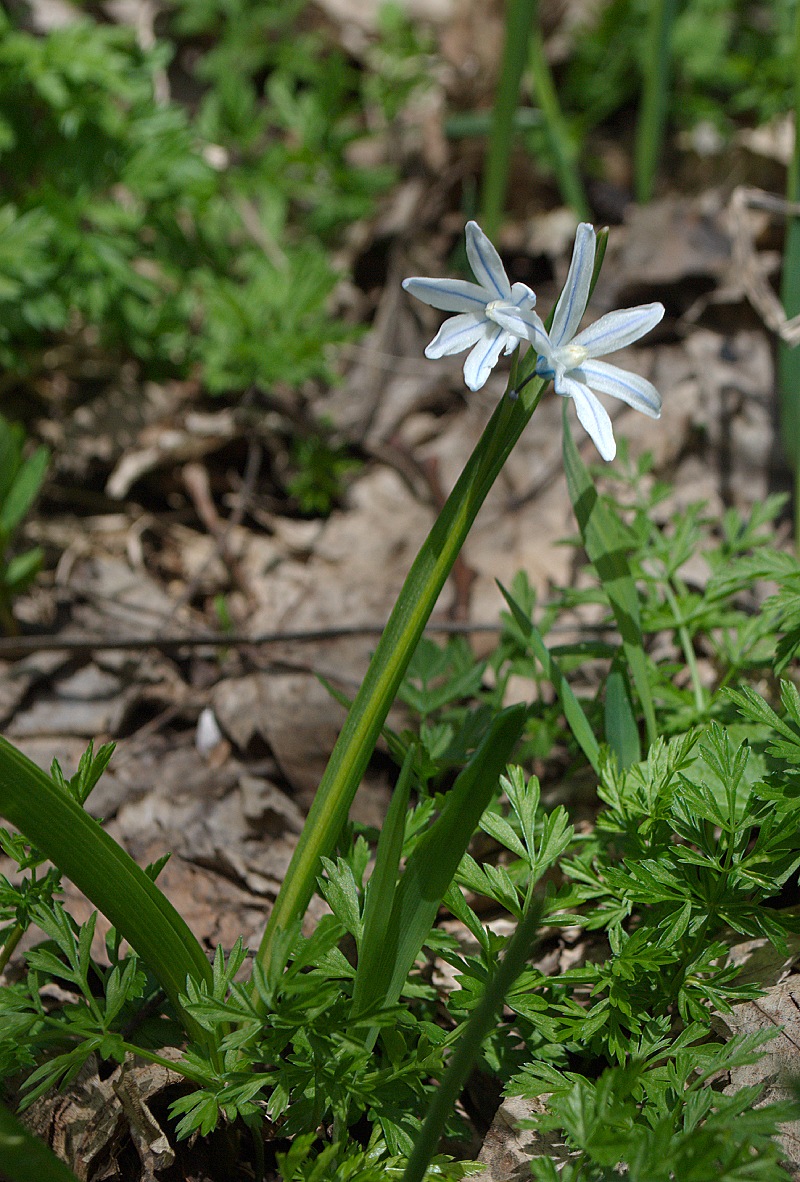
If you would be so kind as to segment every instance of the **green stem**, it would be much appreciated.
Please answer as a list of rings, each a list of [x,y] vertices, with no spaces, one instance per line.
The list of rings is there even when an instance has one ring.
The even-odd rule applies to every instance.
[[[542,111],[545,128],[553,156],[556,173],[562,196],[582,221],[590,221],[590,208],[577,165],[576,153],[559,102],[554,82],[546,56],[540,25],[537,18],[531,39],[530,60],[534,94]]]
[[[790,348],[786,342],[780,340],[778,348],[778,382],[780,398],[780,424],[783,447],[791,466],[794,478],[794,513],[796,550],[800,554],[800,348]],[[790,318],[800,313],[800,216],[789,214],[785,243],[781,288],[781,297],[785,313]],[[793,55],[795,85],[794,94],[795,136],[794,149],[788,172],[786,195],[789,202],[800,201],[800,5],[797,6]]]
[[[681,645],[687,665],[689,669],[693,687],[696,708],[701,715],[705,715],[707,707],[706,693],[701,680],[696,655],[688,629],[681,614],[678,602],[669,581],[665,581],[664,588],[666,598],[672,612]]]
[[[463,1088],[475,1058],[483,1041],[495,1026],[498,1014],[511,987],[523,968],[529,955],[543,912],[542,903],[535,903],[524,914],[508,944],[503,958],[488,983],[480,1001],[470,1017],[460,1037],[449,1065],[438,1089],[434,1094],[426,1117],[409,1158],[402,1182],[423,1182],[427,1168],[436,1151],[447,1120]]]
[[[11,956],[19,943],[25,930],[23,925],[17,923],[13,927],[0,952],[0,973],[3,972]]]
[[[538,403],[544,383],[538,378],[517,399],[503,397],[411,568],[332,753],[277,898],[257,954],[258,963],[269,973],[278,934],[288,930],[296,919],[303,915],[314,892],[321,857],[328,854],[335,844],[409,662],[483,501]]]
[[[536,0],[509,0],[507,6],[504,50],[494,101],[488,153],[486,160],[481,201],[481,226],[489,238],[495,237],[504,209],[514,135],[514,119],[518,103],[521,80],[527,58],[528,46],[536,10]]]
[[[671,39],[677,4],[676,0],[653,0],[650,6],[647,40],[647,54],[644,66],[642,99],[636,133],[634,170],[636,200],[641,203],[651,200],[662,143],[668,98]]]

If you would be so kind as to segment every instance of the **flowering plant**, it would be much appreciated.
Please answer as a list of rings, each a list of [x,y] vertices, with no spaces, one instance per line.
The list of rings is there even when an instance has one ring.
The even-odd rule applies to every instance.
[[[465,365],[465,378],[470,389],[480,389],[504,348],[507,354],[522,340],[529,340],[538,355],[534,375],[552,380],[557,394],[573,399],[579,419],[605,461],[615,458],[616,445],[609,415],[593,391],[611,395],[652,418],[661,417],[661,397],[653,384],[644,377],[596,359],[628,346],[656,326],[664,316],[664,306],[657,302],[608,313],[582,331],[578,331],[588,303],[594,274],[597,239],[593,227],[587,223],[579,224],[567,280],[555,308],[549,332],[535,309],[535,295],[521,283],[510,285],[497,252],[474,221],[467,224],[467,249],[474,273],[485,281],[480,287],[460,280],[405,279],[403,288],[433,306],[465,313],[447,320],[425,352],[432,359],[475,345]],[[482,312],[464,312],[469,302],[482,308]]]

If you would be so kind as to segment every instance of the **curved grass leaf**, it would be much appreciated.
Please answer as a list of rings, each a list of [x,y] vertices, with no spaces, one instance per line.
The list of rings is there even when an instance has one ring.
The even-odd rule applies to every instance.
[[[0,1103],[0,1176],[10,1182],[78,1182],[75,1175],[52,1151],[49,1147],[39,1140]]]
[[[166,897],[130,856],[72,799],[39,768],[10,743],[0,737],[0,814],[62,871],[112,923],[152,971],[181,1016],[186,1029],[202,1039],[207,1038],[180,1006],[179,995],[185,991],[187,976],[199,981],[212,981],[211,967],[194,934]]]

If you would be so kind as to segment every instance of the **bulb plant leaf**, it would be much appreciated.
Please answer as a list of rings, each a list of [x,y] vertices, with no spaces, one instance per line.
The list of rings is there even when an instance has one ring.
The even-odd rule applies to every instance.
[[[0,737],[0,813],[77,886],[139,954],[160,983],[190,1033],[203,1036],[193,1019],[183,1010],[179,998],[186,988],[187,977],[198,981],[211,980],[211,968],[199,942],[164,894],[134,861],[75,800],[59,789],[51,779],[14,746]]]
[[[610,604],[620,633],[624,655],[644,714],[648,745],[653,743],[657,735],[655,712],[643,643],[638,592],[630,570],[627,555],[629,541],[617,516],[604,504],[578,451],[571,433],[566,401],[563,410],[563,455],[568,489],[585,549],[602,583]]]

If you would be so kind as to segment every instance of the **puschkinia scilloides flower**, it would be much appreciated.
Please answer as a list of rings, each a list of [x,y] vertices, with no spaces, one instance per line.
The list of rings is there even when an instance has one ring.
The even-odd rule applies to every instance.
[[[653,384],[641,376],[596,359],[633,343],[657,325],[666,311],[660,302],[609,312],[582,331],[578,330],[588,302],[595,260],[596,236],[592,226],[583,222],[578,228],[570,267],[565,286],[557,303],[549,333],[535,311],[527,307],[510,308],[505,304],[495,310],[496,321],[511,334],[530,341],[538,355],[535,371],[538,376],[551,379],[557,394],[573,399],[579,420],[592,439],[604,460],[612,460],[617,452],[610,417],[594,392],[611,395],[655,420],[661,415],[661,398]]]
[[[432,360],[471,349],[464,365],[465,382],[471,390],[477,391],[484,385],[502,352],[511,353],[523,334],[511,331],[497,319],[498,310],[520,313],[532,311],[536,301],[535,294],[522,282],[510,283],[497,251],[475,221],[466,224],[466,251],[476,283],[456,279],[408,278],[403,281],[403,288],[422,301],[438,309],[458,314],[446,320],[435,337],[425,349],[425,355]]]

